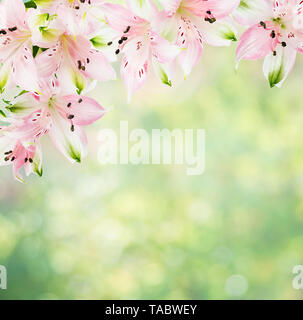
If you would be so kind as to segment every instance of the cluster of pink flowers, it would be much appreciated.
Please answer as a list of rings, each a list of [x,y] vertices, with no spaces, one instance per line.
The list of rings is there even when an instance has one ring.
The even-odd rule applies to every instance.
[[[33,173],[42,176],[42,154],[39,139],[48,134],[56,146],[71,162],[80,162],[86,153],[87,139],[82,127],[91,124],[102,117],[107,112],[99,103],[85,94],[94,87],[97,81],[109,81],[116,78],[116,73],[112,65],[115,60],[121,61],[120,73],[130,99],[135,92],[142,87],[152,69],[164,84],[171,86],[174,80],[177,67],[188,76],[200,58],[205,45],[226,46],[237,39],[236,22],[247,29],[240,38],[236,56],[237,65],[241,59],[255,60],[264,58],[264,74],[272,87],[281,85],[294,65],[296,53],[303,53],[303,1],[293,0],[157,0],[126,0],[126,6],[110,3],[103,0],[32,0],[24,3],[20,0],[2,0],[0,4],[0,90],[1,94],[0,115],[0,166],[11,164],[16,178],[23,182],[21,171],[24,167],[26,175]]]

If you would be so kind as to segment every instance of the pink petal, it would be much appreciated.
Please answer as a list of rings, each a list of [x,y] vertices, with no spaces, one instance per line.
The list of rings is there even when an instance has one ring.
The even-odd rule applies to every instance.
[[[87,55],[85,67],[87,69],[82,73],[85,75],[89,78],[101,81],[105,81],[114,80],[116,77],[116,73],[115,71],[107,59],[104,54],[96,50],[91,49],[88,55]]]
[[[61,98],[56,104],[62,117],[70,120],[72,124],[84,126],[82,125],[89,125],[93,123],[105,115],[106,111],[97,101],[89,97],[82,96],[76,95],[69,95]]]
[[[83,130],[78,126],[74,126],[72,131],[70,121],[63,118],[57,111],[53,109],[52,112],[52,125],[49,134],[53,142],[61,153],[65,156],[73,163],[77,162],[80,163],[83,157],[85,157],[87,153],[87,138]]]
[[[2,0],[1,6],[1,10],[4,10],[4,20],[5,25],[9,27],[18,26],[22,26],[26,25],[26,13],[24,4],[22,0]]]
[[[126,43],[123,50],[124,56],[122,60],[121,67],[121,77],[124,82],[128,92],[128,98],[130,99],[134,92],[141,88],[145,82],[147,78],[148,70],[148,64],[150,49],[148,40],[143,37],[138,37]]]
[[[44,77],[49,77],[53,75],[58,69],[62,60],[62,53],[61,48],[59,44],[56,45],[51,47],[47,50],[38,55],[35,59],[36,59],[36,63],[38,68],[38,72],[39,76]]]
[[[272,1],[264,0],[246,0],[244,5],[242,7],[241,3],[238,8],[233,12],[233,16],[236,21],[240,24],[244,26],[248,26],[249,27],[258,23],[261,21],[266,21],[272,18],[273,10],[273,5]]]
[[[216,19],[220,19],[226,17],[232,13],[239,5],[240,4],[240,0],[209,0],[205,1],[189,0],[185,0],[185,2],[187,1],[191,3],[201,3],[204,9],[204,12],[209,11],[211,11],[212,14]]]
[[[25,45],[19,49],[17,53],[14,56],[12,62],[12,76],[16,84],[20,86],[22,89],[33,92],[39,91],[37,68],[36,63],[32,55],[31,49],[29,45]]]
[[[139,17],[134,14],[129,10],[121,5],[106,3],[103,7],[105,17],[109,25],[114,29],[122,34],[126,31],[129,26],[130,28],[127,34],[130,35],[135,34],[142,28],[147,25],[147,21]]]
[[[173,16],[176,12],[180,5],[182,1],[183,0],[160,0],[160,2],[166,12],[168,16]]]
[[[180,19],[178,27],[178,32],[176,44],[180,47],[185,49],[178,55],[178,60],[184,72],[185,76],[188,76],[193,68],[201,57],[203,49],[203,41],[202,36],[197,26],[193,24],[191,20],[183,18],[184,19]]]
[[[254,25],[245,32],[244,32],[239,41],[238,47],[236,53],[236,59],[237,65],[240,60],[244,59],[249,60],[255,60],[263,58],[272,51],[273,51],[276,46],[278,42],[278,37],[276,36],[273,38],[271,35],[273,29],[269,28],[271,23],[269,21],[265,21],[265,22],[269,29],[265,29],[265,28],[259,24]],[[276,33],[279,31],[275,31]]]
[[[69,37],[67,42],[68,50],[70,57],[75,66],[79,71],[82,74],[87,78],[90,78],[101,81],[105,81],[112,80],[116,78],[116,74],[113,68],[107,59],[104,54],[92,48],[92,44],[89,40],[82,36],[78,36],[74,40],[73,37]],[[79,67],[79,63],[81,64]]]
[[[150,37],[152,53],[153,57],[157,59],[159,63],[169,63],[173,61],[177,56],[180,52],[180,48],[176,47],[178,46],[173,45],[168,41],[163,38],[156,33],[154,32],[150,32]]]

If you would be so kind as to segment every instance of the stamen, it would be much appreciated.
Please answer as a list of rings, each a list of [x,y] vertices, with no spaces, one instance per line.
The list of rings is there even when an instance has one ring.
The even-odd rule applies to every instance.
[[[266,28],[266,23],[262,21],[261,20],[260,24],[265,30]]]
[[[17,29],[16,25],[15,27],[9,28],[7,29],[11,32],[13,32],[17,30]]]
[[[125,29],[124,33],[128,33],[129,32],[131,27],[129,25],[126,30]]]

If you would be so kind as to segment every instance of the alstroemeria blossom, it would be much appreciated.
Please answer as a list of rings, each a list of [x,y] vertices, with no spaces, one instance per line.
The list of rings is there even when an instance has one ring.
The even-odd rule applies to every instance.
[[[0,165],[8,165],[12,164],[13,168],[13,173],[16,179],[23,182],[23,178],[20,172],[22,168],[25,168],[25,172],[27,176],[32,173],[36,173],[37,175],[42,176],[42,156],[41,149],[40,145],[38,141],[30,144],[16,138],[11,137],[8,133],[4,134],[4,132],[9,129],[5,127],[0,127]],[[18,127],[11,126],[9,130],[14,131],[12,130]]]
[[[44,78],[50,77],[56,73],[57,77],[61,84],[61,89],[67,91],[71,92],[75,90],[80,94],[84,89],[88,87],[91,80],[108,81],[116,78],[116,73],[103,53],[93,48],[92,43],[82,35],[74,36],[66,34],[62,34],[55,45],[37,56],[36,60],[39,67],[39,74]]]
[[[31,39],[31,31],[27,22],[28,14],[26,11],[22,0],[3,0],[0,4],[1,19],[0,22],[0,62],[2,65],[0,71],[0,92],[3,91],[11,75],[14,82],[25,90],[36,91],[38,88],[38,77],[36,67],[31,48],[32,44]]]
[[[286,79],[294,65],[297,52],[303,53],[303,2],[299,0],[244,0],[234,14],[236,20],[245,26],[249,26],[248,30],[244,32],[241,38],[237,49],[236,60],[238,65],[240,60],[256,60],[265,58],[263,69],[265,76],[268,80],[271,87],[277,86],[280,87]]]
[[[111,4],[106,4],[103,6],[105,13],[105,17],[110,27],[114,29],[116,36],[108,42],[108,45],[113,47],[117,55],[121,52],[123,56],[121,66],[121,76],[124,82],[128,92],[129,98],[145,83],[152,64],[154,65],[156,73],[159,75],[163,83],[171,86],[171,81],[163,70],[163,65],[167,64],[173,61],[180,51],[176,46],[170,43],[158,34],[153,27],[151,22],[153,18],[157,19],[158,12],[155,6],[149,1],[147,1],[150,14],[147,16],[145,11],[140,9],[145,9],[145,6],[139,7],[135,6],[132,1],[129,1],[129,9],[119,5]]]
[[[204,43],[216,46],[227,46],[232,41],[236,41],[236,30],[229,16],[238,5],[240,0],[210,0],[206,1],[200,0],[160,0],[166,12],[167,18],[165,24],[163,33],[166,37],[175,42],[180,47],[184,49],[179,56],[179,62],[186,77],[198,61],[202,53]]]
[[[58,83],[55,79],[49,84],[43,81],[40,88],[42,95],[27,93],[22,94],[8,103],[6,108],[8,125],[1,127],[0,145],[3,158],[0,164],[5,164],[17,161],[14,170],[16,177],[20,177],[18,173],[23,166],[28,166],[27,161],[33,159],[32,163],[37,164],[34,160],[36,152],[36,147],[41,137],[48,134],[59,150],[72,162],[81,162],[81,160],[86,154],[86,149],[87,139],[82,127],[91,124],[102,117],[106,112],[102,106],[96,101],[89,97],[74,94],[70,95],[61,95]],[[41,172],[40,163],[39,161],[39,170],[35,167],[32,171],[37,173]],[[22,161],[18,158],[23,157]]]
[[[98,12],[99,11],[98,7],[104,3],[104,0],[36,0],[35,2],[38,6],[40,10],[47,13],[51,15],[56,15],[58,19],[62,24],[68,32],[69,34],[76,35],[80,33],[90,33],[94,31],[98,24],[97,22]]]

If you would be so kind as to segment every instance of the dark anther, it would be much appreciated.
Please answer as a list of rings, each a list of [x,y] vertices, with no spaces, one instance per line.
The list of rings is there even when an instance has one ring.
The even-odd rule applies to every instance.
[[[130,26],[128,26],[126,30],[125,29],[124,33],[128,33],[130,30]]]
[[[282,47],[286,47],[287,46],[286,42],[282,41],[284,42],[281,43]]]
[[[71,107],[72,103],[70,101],[67,105],[67,107]]]
[[[78,101],[78,103],[82,103],[83,99],[81,97]]]
[[[31,158],[29,158],[29,162],[32,163],[33,163],[33,159]]]
[[[206,17],[204,20],[212,24],[212,23],[216,22],[216,18],[212,17],[214,18],[210,18]]]
[[[117,54],[121,53],[120,52],[120,50],[118,49],[114,52]]]
[[[272,38],[275,38],[276,36],[275,32],[276,31],[272,30],[271,35]]]
[[[266,28],[266,24],[262,21],[261,20],[260,24],[265,30]]]
[[[70,120],[74,118],[74,115],[68,115],[68,119]]]

